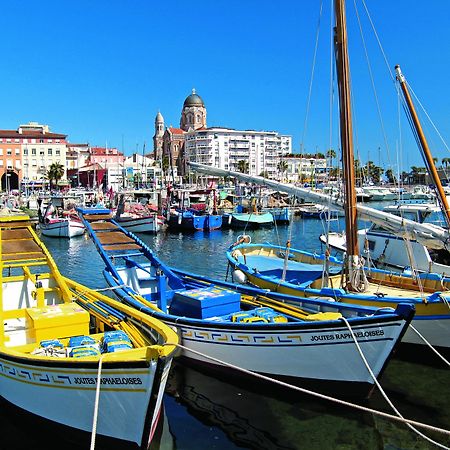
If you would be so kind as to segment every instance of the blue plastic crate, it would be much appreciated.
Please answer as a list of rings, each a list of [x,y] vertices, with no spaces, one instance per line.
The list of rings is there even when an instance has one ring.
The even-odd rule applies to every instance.
[[[176,292],[170,306],[170,314],[202,319],[212,317],[223,316],[240,311],[240,304],[241,296],[239,293],[229,290],[211,286],[211,287],[187,290],[179,292]]]

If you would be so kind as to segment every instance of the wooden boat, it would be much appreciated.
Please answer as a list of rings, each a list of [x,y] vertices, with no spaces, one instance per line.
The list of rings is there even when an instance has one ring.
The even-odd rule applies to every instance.
[[[223,214],[223,226],[235,229],[256,229],[266,227],[272,227],[274,224],[274,219],[273,215],[269,212],[261,212],[241,213],[234,212]]]
[[[423,274],[417,279],[411,275],[395,273],[389,271],[372,268],[366,272],[367,281],[364,292],[353,292],[345,283],[345,278],[341,271],[345,269],[344,263],[330,256],[327,282],[325,284],[322,277],[326,263],[325,256],[269,244],[242,244],[231,247],[227,252],[227,258],[233,269],[240,272],[235,273],[235,278],[252,284],[261,288],[285,294],[303,297],[309,296],[327,298],[337,301],[375,306],[383,308],[394,307],[401,302],[409,302],[415,305],[416,313],[413,323],[415,328],[434,346],[445,352],[450,351],[450,311],[448,307],[450,284],[450,280],[435,274]],[[410,328],[403,339],[405,344],[426,345]],[[289,252],[287,260],[285,254]],[[308,274],[308,265],[311,270]]]
[[[222,216],[213,214],[202,214],[197,212],[186,210],[174,210],[170,212],[167,223],[170,230],[177,231],[185,231],[189,232],[196,231],[210,231],[220,229],[222,226]]]
[[[60,217],[56,215],[54,206],[50,203],[45,209],[43,214],[39,208],[38,213],[39,220],[38,226],[43,236],[55,237],[70,238],[84,234],[85,229],[84,226],[76,213],[69,215],[64,215]]]
[[[117,220],[124,228],[132,232],[137,233],[155,233],[159,232],[164,223],[163,219],[159,217],[157,213],[155,213],[144,215],[140,215],[127,213],[123,213]]]
[[[389,356],[412,316],[413,307],[402,305],[395,311],[367,309],[343,304],[306,300],[299,309],[265,297],[266,292],[212,282],[190,275],[183,278],[174,272],[155,256],[145,243],[119,226],[114,220],[108,210],[88,209],[78,211],[106,266],[104,276],[121,300],[177,328],[183,344],[187,349],[182,355],[199,363],[227,369],[217,361],[208,359],[205,355],[233,365],[300,384],[311,383],[325,390],[340,384],[340,388],[356,395],[366,395],[373,385],[373,381],[361,361],[346,324],[340,318],[345,317],[352,328],[357,331],[358,339],[373,370],[379,376]],[[154,311],[154,303],[162,312]],[[202,352],[197,354],[188,350]]]
[[[263,208],[262,211],[263,213],[268,212],[272,214],[274,222],[278,224],[289,224],[292,219],[293,212],[291,211],[293,210],[288,207],[272,207],[268,208]]]
[[[47,250],[32,228],[27,216],[0,217],[1,259],[0,334],[0,396],[19,409],[79,432],[96,433],[98,439],[115,440],[145,448],[151,440],[159,417],[164,389],[177,339],[176,334],[165,324],[62,276]],[[99,400],[95,397],[98,388]]]

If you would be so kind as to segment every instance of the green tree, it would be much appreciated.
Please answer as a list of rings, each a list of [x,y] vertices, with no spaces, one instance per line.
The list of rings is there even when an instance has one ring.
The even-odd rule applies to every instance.
[[[249,162],[246,160],[239,160],[237,164],[237,168],[238,172],[245,173],[249,173]]]
[[[387,178],[389,183],[394,183],[396,182],[396,178],[394,174],[392,169],[387,169],[385,173],[385,175]]]
[[[59,162],[56,162],[51,164],[46,174],[46,178],[49,180],[50,188],[52,187],[52,181],[54,181],[56,186],[57,185],[59,180],[64,176],[65,169],[64,168]]]

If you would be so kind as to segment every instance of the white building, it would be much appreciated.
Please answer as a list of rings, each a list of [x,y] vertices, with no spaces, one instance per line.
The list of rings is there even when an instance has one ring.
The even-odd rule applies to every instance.
[[[299,156],[284,157],[283,160],[286,164],[286,171],[282,174],[285,181],[294,183],[299,182],[304,182],[313,180],[322,181],[326,177],[327,161],[325,158],[308,157],[299,155]]]
[[[213,127],[187,131],[185,141],[185,152],[186,160],[203,164],[227,170],[237,171],[242,164],[238,161],[245,161],[248,165],[248,173],[252,175],[259,175],[265,172],[268,177],[275,178],[279,171],[277,166],[282,157],[292,152],[292,140],[291,136],[280,135],[278,132],[246,130],[237,130],[219,127]]]
[[[50,132],[48,125],[42,125],[35,122],[30,122],[27,124],[19,126],[17,133],[21,143],[23,170],[22,181],[27,183],[39,181],[43,182],[46,178],[47,171],[53,163],[60,163],[66,170],[66,152],[67,148],[66,135],[54,133]],[[67,180],[65,171],[62,180],[63,182]]]

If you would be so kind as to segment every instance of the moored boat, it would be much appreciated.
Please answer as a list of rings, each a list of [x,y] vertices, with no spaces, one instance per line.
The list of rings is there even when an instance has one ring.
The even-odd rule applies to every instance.
[[[182,355],[198,363],[229,370],[228,365],[233,365],[298,384],[313,384],[324,390],[340,385],[342,392],[367,396],[374,383],[361,361],[347,324],[357,332],[358,343],[363,349],[376,376],[380,375],[390,355],[413,314],[413,306],[400,304],[396,311],[365,308],[311,299],[306,299],[300,308],[290,306],[287,302],[296,298],[268,298],[265,291],[248,289],[205,279],[191,274],[184,276],[177,274],[156,257],[144,242],[118,225],[107,210],[86,209],[79,212],[95,245],[106,266],[104,276],[122,301],[152,315],[177,328],[184,347]],[[160,313],[151,308],[155,304],[161,309]]]
[[[258,287],[280,293],[302,297],[310,296],[328,298],[332,300],[378,307],[382,308],[389,307],[395,308],[398,303],[409,302],[416,306],[416,314],[412,324],[434,346],[445,352],[450,351],[450,311],[448,307],[449,297],[445,294],[450,288],[450,281],[436,274],[422,274],[418,279],[410,275],[372,268],[364,273],[364,289],[353,291],[345,285],[345,277],[339,272],[345,269],[344,263],[332,257],[326,262],[325,256],[269,244],[252,244],[242,243],[228,248],[227,258],[232,267],[245,275],[245,280]],[[410,328],[403,339],[404,344],[425,345],[424,341]],[[326,282],[322,275],[328,272]],[[312,270],[308,272],[308,264]],[[287,259],[285,253],[289,252]]]
[[[233,212],[223,214],[223,218],[222,221],[223,227],[227,227],[235,229],[255,229],[267,227],[272,227],[274,224],[274,219],[273,215],[269,212],[265,212],[257,213],[259,212],[241,213]]]
[[[159,418],[163,393],[177,339],[176,334],[168,327],[154,319],[62,276],[44,245],[35,233],[27,216],[0,217],[1,267],[0,330],[0,394],[3,399],[23,411],[82,433],[87,438],[94,433],[98,439],[113,440],[144,448],[150,443]]]

